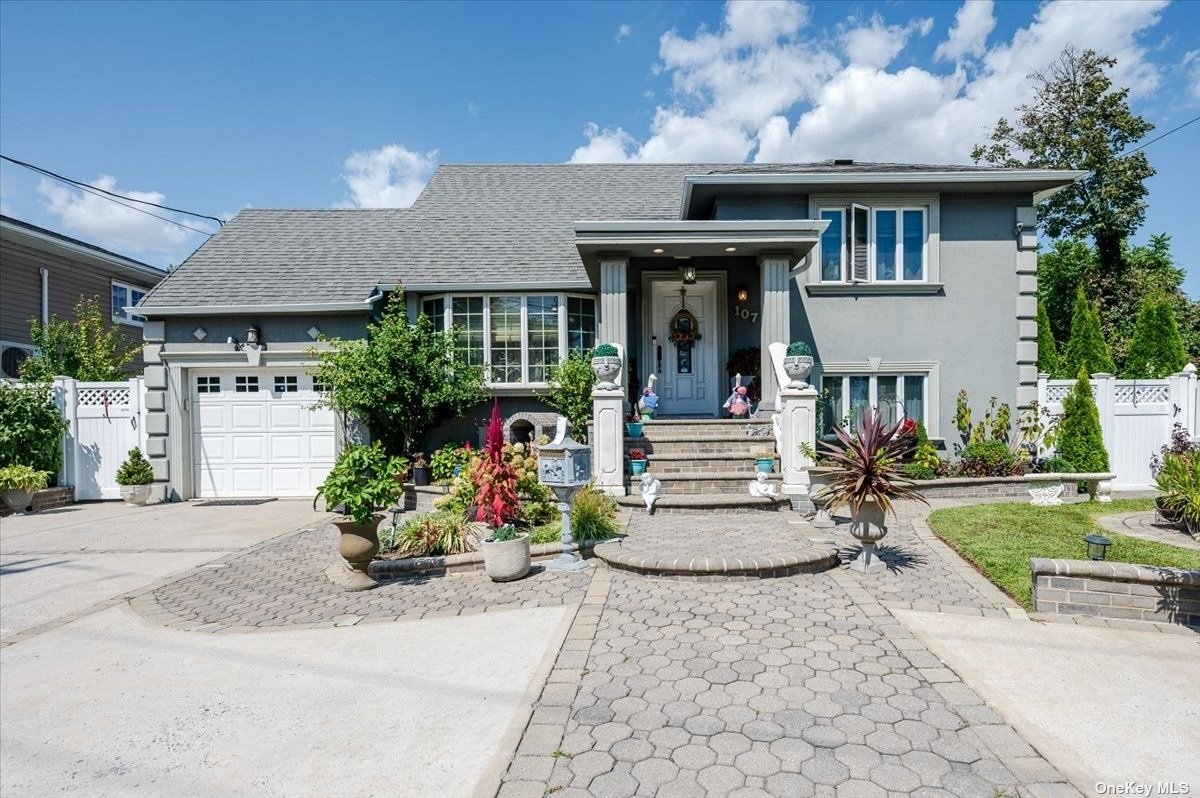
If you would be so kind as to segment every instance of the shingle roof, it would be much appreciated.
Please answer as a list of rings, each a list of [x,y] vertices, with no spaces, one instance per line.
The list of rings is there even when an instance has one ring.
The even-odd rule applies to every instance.
[[[847,166],[828,161],[816,164],[640,164],[440,165],[412,208],[381,210],[243,210],[149,294],[142,306],[274,304],[353,301],[367,298],[377,283],[429,284],[562,282],[583,280],[587,277],[574,243],[574,222],[585,220],[678,220],[685,176],[717,173],[935,171],[973,170],[977,167],[857,163]]]

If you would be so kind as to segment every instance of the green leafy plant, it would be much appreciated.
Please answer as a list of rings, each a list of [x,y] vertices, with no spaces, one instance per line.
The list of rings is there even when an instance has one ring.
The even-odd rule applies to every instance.
[[[1012,450],[1002,441],[988,440],[969,443],[962,451],[956,469],[958,475],[972,477],[1002,477],[1015,475],[1020,470],[1020,460]]]
[[[796,341],[790,343],[785,354],[788,356],[811,356],[812,352],[808,344],[804,341]]]
[[[1200,457],[1167,452],[1162,458],[1161,466],[1155,477],[1155,485],[1163,494],[1160,498],[1161,506],[1185,524],[1190,531],[1200,528]]]
[[[1056,453],[1070,462],[1076,472],[1107,472],[1109,463],[1107,452],[1104,446],[1098,411],[1093,396],[1090,381],[1086,370],[1080,366],[1077,380],[1063,403],[1063,416],[1059,429]]]
[[[608,495],[589,486],[576,493],[572,501],[571,518],[571,527],[574,538],[578,541],[610,539],[617,536],[620,530],[620,526],[616,519],[618,508],[615,500]]]
[[[402,457],[388,456],[379,440],[370,444],[350,446],[343,451],[317,492],[314,502],[314,508],[318,498],[324,497],[327,507],[344,506],[346,515],[359,524],[369,524],[377,507],[386,507],[397,502],[403,491],[402,479],[407,467],[407,461]]]
[[[906,477],[913,480],[928,480],[935,479],[938,474],[936,468],[932,468],[919,463],[914,461],[903,464],[900,468],[901,473]]]
[[[1034,461],[1034,471],[1037,473],[1072,473],[1074,469],[1070,462],[1066,458],[1056,455],[1038,459]]]
[[[818,458],[818,454],[816,450],[812,445],[805,441],[798,444],[797,449],[806,459],[815,463]]]
[[[982,420],[974,422],[967,393],[964,389],[959,392],[956,401],[955,423],[962,440],[963,446],[973,443],[997,441],[1007,445],[1009,440],[1009,432],[1012,421],[1010,404],[1000,403],[997,397],[991,397]],[[956,449],[961,450],[961,446],[956,445]]]
[[[32,468],[24,465],[16,464],[0,467],[0,490],[38,491],[46,487],[49,476],[48,472]]]
[[[482,367],[468,364],[457,354],[454,331],[441,331],[423,314],[414,322],[408,321],[404,291],[400,290],[390,296],[379,322],[370,324],[363,341],[321,337],[330,348],[309,351],[319,362],[313,373],[316,380],[331,387],[317,404],[341,411],[366,423],[374,439],[381,441],[389,454],[406,454],[417,444],[422,433],[447,419],[459,417],[486,399]]]
[[[460,474],[466,468],[476,451],[468,443],[461,446],[448,444],[435,451],[430,459],[431,476],[434,482],[441,484],[449,483],[456,475],[456,469]]]
[[[1189,362],[1171,302],[1164,297],[1150,297],[1144,301],[1139,313],[1124,365],[1123,376],[1128,379],[1149,379],[1162,378],[1181,371]]]
[[[550,388],[549,392],[537,394],[545,403],[568,419],[574,436],[580,440],[586,440],[588,422],[592,413],[592,392],[596,379],[590,364],[590,356],[573,349],[566,359],[549,367],[547,371],[547,381]]]
[[[826,509],[830,511],[847,504],[853,513],[858,513],[866,502],[873,501],[885,512],[895,513],[892,499],[915,499],[924,502],[924,497],[901,480],[898,465],[912,445],[911,439],[897,437],[899,425],[889,427],[884,424],[877,408],[871,407],[860,413],[854,435],[842,426],[834,427],[835,442],[822,441],[821,445],[838,470],[832,475],[826,494]]]
[[[619,350],[614,344],[608,343],[602,343],[593,350],[590,357],[594,358],[603,357],[619,357]]]
[[[922,473],[931,472],[934,476],[923,476],[918,478],[927,479],[934,478],[941,463],[937,448],[929,439],[923,422],[917,422],[916,444],[910,465],[915,465]]]
[[[128,456],[118,470],[115,478],[118,486],[134,486],[147,485],[154,482],[154,476],[152,467],[148,460],[144,457],[140,449],[136,447],[128,451]]]
[[[45,326],[35,318],[30,324],[30,335],[38,353],[22,362],[20,372],[23,380],[34,382],[50,381],[57,376],[67,376],[83,381],[113,381],[129,377],[124,369],[134,360],[141,349],[141,345],[128,343],[116,326],[102,311],[99,297],[79,297],[74,307],[74,320],[63,320],[53,315]]]
[[[1037,367],[1039,372],[1053,376],[1060,372],[1060,358],[1055,340],[1052,331],[1048,314],[1043,300],[1039,298],[1037,302],[1037,336],[1038,356]]]
[[[62,437],[68,426],[52,399],[54,389],[47,383],[17,386],[0,379],[0,466],[23,465],[54,475],[61,469]]]
[[[509,523],[498,527],[494,529],[489,539],[490,542],[505,542],[515,540],[521,535],[513,524]]]
[[[403,557],[442,556],[465,553],[471,550],[470,536],[471,528],[465,517],[458,513],[439,512],[419,515],[409,519],[397,526],[394,538],[384,550],[391,551]]]
[[[1064,378],[1074,377],[1082,367],[1088,374],[1103,373],[1115,373],[1115,367],[1110,349],[1102,333],[1098,310],[1095,305],[1087,300],[1082,287],[1078,287],[1069,338],[1062,357],[1060,376]]]

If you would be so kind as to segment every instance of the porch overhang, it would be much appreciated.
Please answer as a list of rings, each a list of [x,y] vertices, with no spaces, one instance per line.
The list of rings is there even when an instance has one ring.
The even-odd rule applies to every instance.
[[[691,220],[676,221],[650,220],[577,221],[574,226],[576,247],[593,283],[598,284],[599,261],[602,253],[619,252],[628,257],[663,258],[683,258],[713,256],[755,256],[763,254],[786,254],[793,266],[811,251],[828,225],[828,220],[798,219],[794,220],[745,221]]]

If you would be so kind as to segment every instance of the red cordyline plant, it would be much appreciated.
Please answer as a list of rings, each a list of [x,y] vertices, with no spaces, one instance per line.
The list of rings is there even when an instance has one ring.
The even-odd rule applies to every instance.
[[[505,462],[502,454],[503,444],[503,424],[498,405],[498,400],[494,399],[492,414],[485,435],[485,455],[475,472],[476,493],[474,502],[477,509],[476,518],[496,530],[516,517],[518,508],[517,478],[511,466]]]
[[[869,407],[859,414],[856,432],[852,436],[844,427],[834,427],[836,442],[820,442],[829,459],[839,469],[833,475],[825,496],[826,507],[830,510],[847,504],[856,515],[867,501],[874,501],[885,513],[896,514],[891,499],[914,499],[925,502],[924,497],[899,475],[898,465],[912,447],[912,439],[898,435],[900,425],[889,427],[883,423],[877,408]]]

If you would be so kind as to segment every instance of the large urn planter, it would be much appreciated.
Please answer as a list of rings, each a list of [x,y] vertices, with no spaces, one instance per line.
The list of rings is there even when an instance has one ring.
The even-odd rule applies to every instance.
[[[120,487],[120,494],[125,503],[132,506],[142,506],[146,505],[150,498],[151,492],[151,484],[144,484],[142,485],[125,485]]]
[[[0,498],[9,511],[16,513],[24,512],[29,507],[32,502],[35,491],[31,490],[14,489],[0,490]]]
[[[878,557],[875,545],[887,535],[884,510],[876,501],[868,500],[863,502],[857,513],[852,510],[851,535],[862,544],[862,550],[850,565],[851,569],[867,574],[877,573],[885,570],[886,566]]]
[[[525,577],[529,572],[531,565],[530,545],[528,535],[523,533],[511,540],[497,541],[486,539],[481,544],[484,560],[485,572],[493,581],[500,582],[514,581]]]
[[[335,518],[332,523],[340,532],[338,550],[344,564],[332,566],[329,573],[331,580],[347,591],[361,591],[377,587],[379,583],[367,574],[368,566],[379,550],[378,526],[384,518],[384,514],[374,514],[369,522],[361,524],[346,516]]]
[[[612,390],[618,389],[615,380],[621,369],[621,358],[614,356],[599,356],[592,358],[591,365],[598,381],[598,388]]]
[[[803,388],[809,387],[807,380],[813,368],[814,360],[812,356],[804,355],[790,355],[783,358],[783,367],[790,381],[790,387]]]

